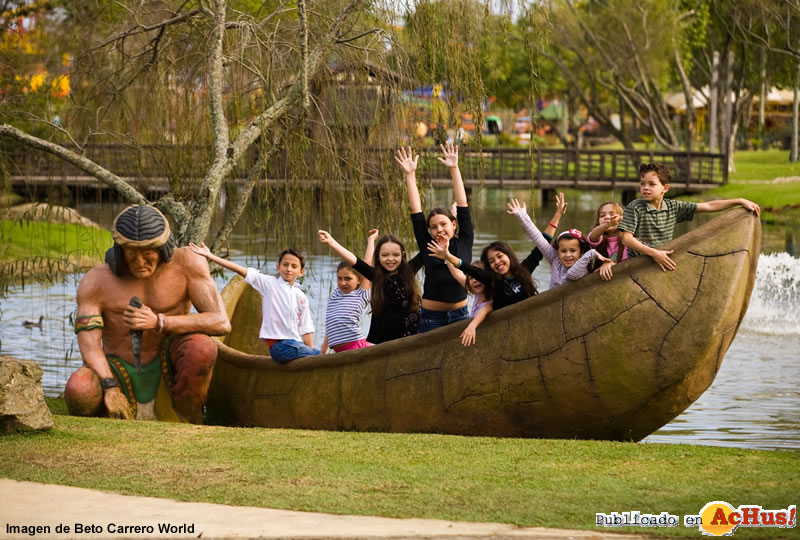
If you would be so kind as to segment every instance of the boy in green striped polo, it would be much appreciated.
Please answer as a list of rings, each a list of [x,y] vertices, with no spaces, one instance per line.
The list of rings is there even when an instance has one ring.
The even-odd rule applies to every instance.
[[[741,206],[759,215],[761,210],[758,205],[744,198],[725,200],[718,200],[700,203],[673,200],[663,198],[670,187],[671,173],[663,163],[644,163],[639,166],[641,199],[634,200],[626,207],[618,229],[623,243],[628,249],[631,257],[640,254],[649,255],[665,271],[676,269],[676,263],[668,256],[674,251],[656,249],[672,239],[675,225],[680,222],[693,220],[695,212],[716,212],[736,206]]]

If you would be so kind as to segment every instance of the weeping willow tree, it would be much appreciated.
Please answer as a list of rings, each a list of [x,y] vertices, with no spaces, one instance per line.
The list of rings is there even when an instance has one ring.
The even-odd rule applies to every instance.
[[[172,219],[178,243],[209,241],[215,251],[225,245],[249,202],[261,202],[261,223],[278,236],[288,237],[309,226],[308,214],[321,208],[339,216],[349,235],[378,224],[386,231],[409,232],[405,190],[389,150],[407,141],[415,145],[413,117],[402,92],[424,84],[445,86],[446,100],[437,120],[443,129],[458,129],[462,112],[472,112],[480,134],[484,101],[506,77],[497,67],[512,27],[511,6],[485,0],[424,0],[405,5],[389,0],[168,0],[105,2],[58,2],[29,2],[29,13],[37,7],[69,59],[69,101],[54,121],[50,105],[10,100],[8,93],[0,95],[6,103],[0,114],[0,140],[55,156],[115,191],[124,202],[154,205]],[[108,143],[128,148],[124,173],[92,150]],[[157,178],[168,181],[168,192],[152,201],[141,184]],[[215,216],[221,198],[228,202],[223,219]],[[15,163],[3,163],[5,170],[14,170]]]

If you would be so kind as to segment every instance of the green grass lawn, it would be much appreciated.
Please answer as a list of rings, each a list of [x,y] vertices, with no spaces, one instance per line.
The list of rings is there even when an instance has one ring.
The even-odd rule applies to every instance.
[[[693,200],[705,200],[743,198],[754,201],[763,208],[768,208],[772,211],[779,211],[784,208],[800,204],[800,181],[774,184],[744,183],[733,183],[692,197]]]
[[[8,478],[93,488],[130,494],[172,498],[183,500],[346,514],[512,523],[525,526],[595,529],[595,512],[618,512],[634,510],[656,514],[665,511],[681,516],[681,525],[675,528],[625,528],[621,530],[666,536],[700,537],[699,530],[682,526],[683,514],[696,514],[708,502],[721,499],[735,506],[754,503],[773,510],[795,503],[800,477],[800,453],[694,446],[563,440],[537,440],[409,434],[361,433],[252,428],[233,428],[79,418],[57,415],[52,431],[4,436],[0,445],[0,474]],[[775,538],[787,530],[740,528],[734,533],[741,538]]]
[[[71,255],[86,256],[100,258],[105,251],[112,243],[110,232],[104,229],[100,229],[78,225],[28,221],[22,220],[0,220],[0,242],[3,246],[0,250],[0,261],[13,261],[32,257],[55,258]]]
[[[80,225],[18,220],[0,220],[0,294],[11,284],[35,280],[52,280],[55,276],[65,273],[84,271],[102,261],[104,252],[112,243],[110,231]]]
[[[800,162],[789,163],[789,150],[770,149],[757,151],[737,151],[734,155],[735,172],[729,174],[729,182],[770,181],[779,177],[785,177],[800,176]]]

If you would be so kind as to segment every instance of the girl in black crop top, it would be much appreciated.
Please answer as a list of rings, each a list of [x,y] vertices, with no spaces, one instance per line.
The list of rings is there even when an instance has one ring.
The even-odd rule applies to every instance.
[[[493,299],[493,309],[497,310],[537,294],[531,274],[544,256],[536,248],[520,263],[513,250],[506,242],[494,241],[482,250],[481,259],[485,269],[475,267],[454,256],[444,246],[431,241],[427,247],[428,252],[433,256],[448,262],[461,270],[467,275],[485,284],[489,289],[488,293]],[[551,239],[556,230],[560,218],[566,211],[567,205],[562,192],[556,196],[556,212],[543,233],[546,238]]]
[[[395,158],[404,173],[408,191],[412,223],[417,243],[425,268],[425,276],[420,315],[420,333],[464,319],[468,317],[467,298],[466,292],[451,275],[442,261],[429,255],[426,246],[431,239],[441,243],[448,242],[450,252],[457,257],[466,261],[471,260],[473,237],[473,229],[464,186],[458,166],[458,147],[450,143],[440,146],[443,156],[438,158],[450,171],[456,205],[456,217],[446,208],[435,208],[429,214],[427,219],[423,216],[421,203],[415,175],[419,155],[414,156],[411,148],[399,148]]]

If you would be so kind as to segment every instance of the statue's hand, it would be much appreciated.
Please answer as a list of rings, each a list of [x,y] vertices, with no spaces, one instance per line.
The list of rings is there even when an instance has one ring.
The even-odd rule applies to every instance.
[[[155,330],[158,326],[158,315],[149,307],[144,305],[140,308],[136,308],[131,306],[127,306],[123,314],[123,319],[130,330]]]
[[[133,416],[132,411],[129,405],[128,400],[121,390],[115,386],[104,391],[104,401],[108,414],[108,418],[115,418],[127,420],[132,420]]]

